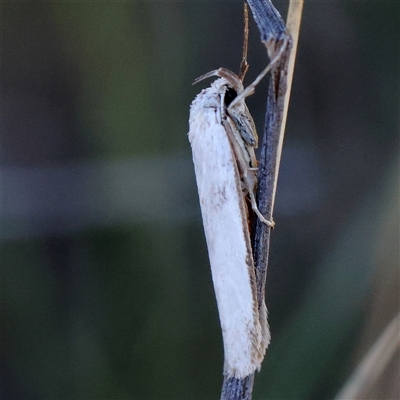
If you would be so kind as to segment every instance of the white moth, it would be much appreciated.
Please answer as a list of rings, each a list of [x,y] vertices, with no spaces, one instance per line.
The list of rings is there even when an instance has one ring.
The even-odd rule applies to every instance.
[[[248,195],[253,210],[262,221],[270,226],[274,224],[265,219],[258,210],[255,198],[256,176],[257,167],[254,149],[257,145],[257,135],[253,120],[244,101],[245,97],[254,90],[247,88],[245,92],[241,79],[234,73],[226,69],[221,68],[199,77],[195,82],[214,75],[221,77],[198,95],[191,105],[188,136],[191,144],[203,222],[222,330],[224,349],[224,375],[230,377],[243,378],[260,369],[270,338],[266,307],[264,301],[259,312],[257,304],[255,272],[249,230],[247,198]]]

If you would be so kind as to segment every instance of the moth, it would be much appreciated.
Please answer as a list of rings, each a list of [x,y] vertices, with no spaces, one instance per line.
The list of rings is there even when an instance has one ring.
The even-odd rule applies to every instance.
[[[255,200],[256,176],[257,165],[254,150],[257,145],[257,135],[253,120],[244,100],[233,103],[244,90],[243,83],[234,72],[221,68],[201,76],[195,82],[215,75],[220,77],[198,95],[191,105],[188,136],[191,146],[203,222],[223,336],[224,352],[224,375],[242,378],[260,368],[270,337],[265,303],[259,312],[257,305],[255,273],[248,223],[249,213],[247,205],[247,195],[255,213],[264,222],[273,225],[260,214]]]

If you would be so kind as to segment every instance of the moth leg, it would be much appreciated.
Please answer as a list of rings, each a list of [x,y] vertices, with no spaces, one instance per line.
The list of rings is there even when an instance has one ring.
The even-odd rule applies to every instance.
[[[258,139],[256,129],[252,118],[245,104],[244,105],[244,111],[240,110],[232,109],[228,107],[226,111],[244,142],[245,145],[250,147],[257,148],[258,144]]]
[[[260,220],[260,221],[264,223],[268,226],[272,228],[274,227],[275,223],[272,219],[271,221],[268,220],[262,215],[257,206],[256,200],[255,198],[254,191],[249,191],[249,194],[253,211],[254,211]]]
[[[227,108],[224,103],[224,100],[221,96],[221,109],[224,110],[223,114],[223,124],[232,143],[240,148],[240,154],[236,155],[245,159],[246,168],[242,171],[247,174],[247,170],[257,170],[257,162],[254,150],[257,146],[257,134],[255,130],[254,122],[252,120],[250,113],[248,113],[251,119],[251,123],[246,124],[246,119],[238,117],[234,110]],[[251,144],[246,141],[244,136],[253,139],[254,144]]]
[[[235,120],[231,119],[230,113],[227,113],[227,109],[223,102],[223,98],[221,98],[221,110],[223,110],[222,121],[225,128],[227,132],[231,142],[234,147],[236,158],[245,158],[244,164],[246,167],[243,171],[244,175],[249,168],[249,164],[252,168],[256,168],[256,159],[253,146],[247,145],[244,141],[242,136],[238,130],[235,124]]]
[[[236,160],[240,171],[244,177],[247,177],[249,170],[254,177],[254,186],[255,188],[256,181],[254,171],[257,170],[254,149],[252,146],[245,145],[239,133],[235,127],[234,123],[230,120],[225,120],[224,125],[226,131],[234,151]]]
[[[251,156],[249,155],[248,151],[252,151],[254,154],[254,149],[248,146],[243,152],[242,142],[237,140],[237,138],[235,134],[236,130],[228,123],[226,123],[225,126],[227,132],[235,154],[239,169],[242,174],[242,176],[244,187],[249,195],[251,203],[252,208],[260,220],[268,226],[272,227],[275,225],[274,221],[270,221],[265,218],[261,213],[258,208],[256,201],[255,194],[257,179],[253,167],[248,167],[251,160]]]
[[[256,159],[253,147],[245,144],[233,121],[230,119],[224,119],[224,126],[234,150],[236,156],[236,160],[240,160],[240,169],[243,175],[247,175],[247,171],[252,171],[257,169],[256,165]]]
[[[275,223],[273,220],[270,221],[265,218],[261,213],[258,208],[255,196],[255,192],[257,180],[256,177],[255,172],[251,171],[251,174],[243,174],[243,181],[250,198],[252,208],[260,220],[260,221],[264,223],[272,228],[274,227]],[[240,163],[244,160],[239,159],[239,163]]]
[[[257,85],[262,79],[272,68],[279,60],[287,46],[289,40],[285,37],[282,44],[280,48],[274,57],[267,66],[257,77],[251,84],[244,89],[244,91],[239,94],[232,102],[229,107],[232,108],[238,104],[242,101],[247,97],[253,94]]]

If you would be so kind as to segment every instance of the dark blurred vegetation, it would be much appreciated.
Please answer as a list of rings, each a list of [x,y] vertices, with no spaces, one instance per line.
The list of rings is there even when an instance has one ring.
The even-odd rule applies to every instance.
[[[222,378],[222,344],[187,137],[189,105],[202,86],[190,86],[196,77],[220,65],[238,71],[242,40],[242,1],[208,2],[2,2],[1,90],[2,124],[2,172],[1,399],[218,399]],[[399,45],[400,41],[399,4],[395,2],[310,2],[306,0],[279,183],[266,296],[273,339],[261,372],[256,378],[254,399],[326,399],[334,397],[374,341],[399,309]],[[266,52],[260,43],[256,26],[251,20],[250,67],[248,82],[267,64]],[[247,102],[262,132],[266,80]],[[285,16],[287,3],[276,3]]]

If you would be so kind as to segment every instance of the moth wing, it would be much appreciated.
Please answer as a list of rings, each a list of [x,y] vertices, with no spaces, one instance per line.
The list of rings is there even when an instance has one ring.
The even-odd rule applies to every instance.
[[[246,210],[236,161],[225,128],[221,123],[218,108],[207,107],[200,101],[199,96],[206,95],[203,91],[194,102],[191,108],[189,138],[191,144],[197,184],[204,227],[223,336],[225,359],[224,373],[229,376],[244,377],[260,368],[267,344],[265,334],[261,326],[257,307],[254,268],[247,221]]]

